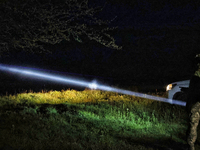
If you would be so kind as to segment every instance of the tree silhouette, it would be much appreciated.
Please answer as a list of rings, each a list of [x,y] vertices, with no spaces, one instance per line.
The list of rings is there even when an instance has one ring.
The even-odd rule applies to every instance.
[[[88,5],[88,0],[71,0],[63,1],[61,0],[57,1],[43,0],[45,1],[33,0],[23,0],[17,1],[13,0],[9,0],[1,3],[0,10],[0,34],[1,32],[0,41],[0,46],[1,52],[5,51],[9,51],[12,49],[22,49],[26,51],[38,52],[48,51],[45,49],[45,45],[52,44],[57,44],[63,41],[70,41],[73,39],[79,42],[84,42],[84,40],[93,40],[107,47],[114,49],[121,49],[121,47],[117,46],[113,37],[108,32],[117,28],[108,28],[110,21],[106,21],[96,18],[95,14],[103,10],[101,7],[91,8]]]

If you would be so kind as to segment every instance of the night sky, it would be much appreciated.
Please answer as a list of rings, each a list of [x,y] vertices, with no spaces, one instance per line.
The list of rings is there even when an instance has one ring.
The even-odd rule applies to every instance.
[[[0,58],[0,63],[4,64],[36,68],[50,70],[54,73],[62,74],[90,80],[96,79],[103,83],[114,85],[130,87],[136,85],[146,86],[147,85],[158,85],[162,87],[171,82],[188,79],[191,77],[193,70],[193,59],[196,53],[200,52],[199,48],[200,10],[200,2],[186,0],[181,2],[177,0],[160,1],[142,0],[131,1],[125,0],[121,1],[113,0],[89,1],[89,7],[103,6],[103,11],[95,15],[102,20],[112,20],[109,27],[119,27],[109,33],[115,38],[117,44],[123,47],[121,50],[107,48],[93,41],[86,41],[82,43],[73,40],[69,42],[64,41],[59,44],[47,46],[51,53],[31,53],[18,50],[11,53],[4,53]],[[36,84],[35,80],[9,74],[7,74],[1,71],[1,89],[7,90],[11,87],[18,88],[14,83],[22,84],[26,82],[27,88],[32,89],[36,86],[42,88],[50,87],[54,90],[55,83],[40,82]],[[69,88],[65,84],[61,87]]]

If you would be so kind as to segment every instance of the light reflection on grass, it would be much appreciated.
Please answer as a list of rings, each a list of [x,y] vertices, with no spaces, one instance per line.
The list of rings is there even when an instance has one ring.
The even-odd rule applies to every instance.
[[[0,127],[4,136],[0,138],[0,147],[4,145],[11,145],[15,148],[29,149],[31,146],[33,149],[58,148],[63,149],[73,147],[77,147],[74,149],[96,149],[100,147],[103,149],[137,149],[152,150],[156,147],[159,148],[168,147],[170,143],[178,143],[184,145],[185,133],[187,127],[185,111],[183,107],[140,98],[132,96],[123,95],[115,93],[90,90],[80,91],[69,90],[65,91],[53,91],[37,93],[30,92],[0,97],[0,117],[3,118],[3,122]],[[149,145],[150,142],[154,145]]]

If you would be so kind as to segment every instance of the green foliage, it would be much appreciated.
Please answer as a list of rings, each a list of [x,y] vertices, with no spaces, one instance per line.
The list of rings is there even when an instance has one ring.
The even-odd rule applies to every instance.
[[[16,95],[0,97],[0,118],[2,118],[2,122],[0,125],[0,129],[2,130],[0,138],[0,148],[4,145],[11,145],[15,148],[28,149],[98,149],[142,149],[146,150],[163,149],[169,146],[169,143],[178,143],[184,145],[185,143],[184,138],[187,125],[186,121],[186,116],[182,107],[158,102],[131,96],[117,94],[117,93],[88,90],[82,91],[69,90],[65,91],[54,91],[39,93],[24,93]]]
[[[26,114],[25,113],[36,115],[37,113],[37,111],[38,107],[34,108],[30,108],[32,107],[28,108],[30,107],[24,107],[24,111],[23,109],[22,114]]]
[[[57,110],[55,108],[49,107],[48,106],[47,110],[49,114],[57,114]]]

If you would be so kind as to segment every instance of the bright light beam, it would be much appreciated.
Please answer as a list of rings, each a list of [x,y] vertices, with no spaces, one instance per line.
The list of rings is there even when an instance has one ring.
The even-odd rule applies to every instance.
[[[0,70],[5,71],[7,71],[24,75],[33,77],[37,77],[40,79],[44,79],[52,81],[62,82],[63,83],[75,85],[80,86],[87,87],[91,89],[97,89],[105,91],[110,91],[119,93],[128,95],[135,96],[148,99],[155,100],[172,104],[174,104],[182,106],[186,106],[186,102],[164,98],[162,97],[158,97],[146,94],[131,91],[115,88],[109,86],[101,85],[97,84],[96,81],[90,82],[82,81],[78,79],[72,79],[65,77],[61,77],[53,75],[42,73],[34,71],[22,69],[20,69],[16,67],[10,67],[5,65],[1,65],[0,63]]]
[[[145,98],[153,100],[155,100],[168,103],[182,106],[186,106],[186,102],[172,99],[169,99],[161,97],[154,96],[146,94],[135,92],[121,89],[109,87],[110,86],[98,85],[97,89],[98,89],[106,91],[110,91],[119,93],[123,94],[130,95],[138,97]]]
[[[20,74],[27,76],[36,77],[39,79],[44,79],[52,81],[58,81],[56,82],[66,83],[74,85],[86,87],[90,88],[90,86],[88,82],[77,80],[79,79],[72,79],[65,77],[56,76],[48,74],[38,72],[30,70],[21,69],[14,67],[9,67],[4,65],[0,65],[0,70],[7,71]]]

